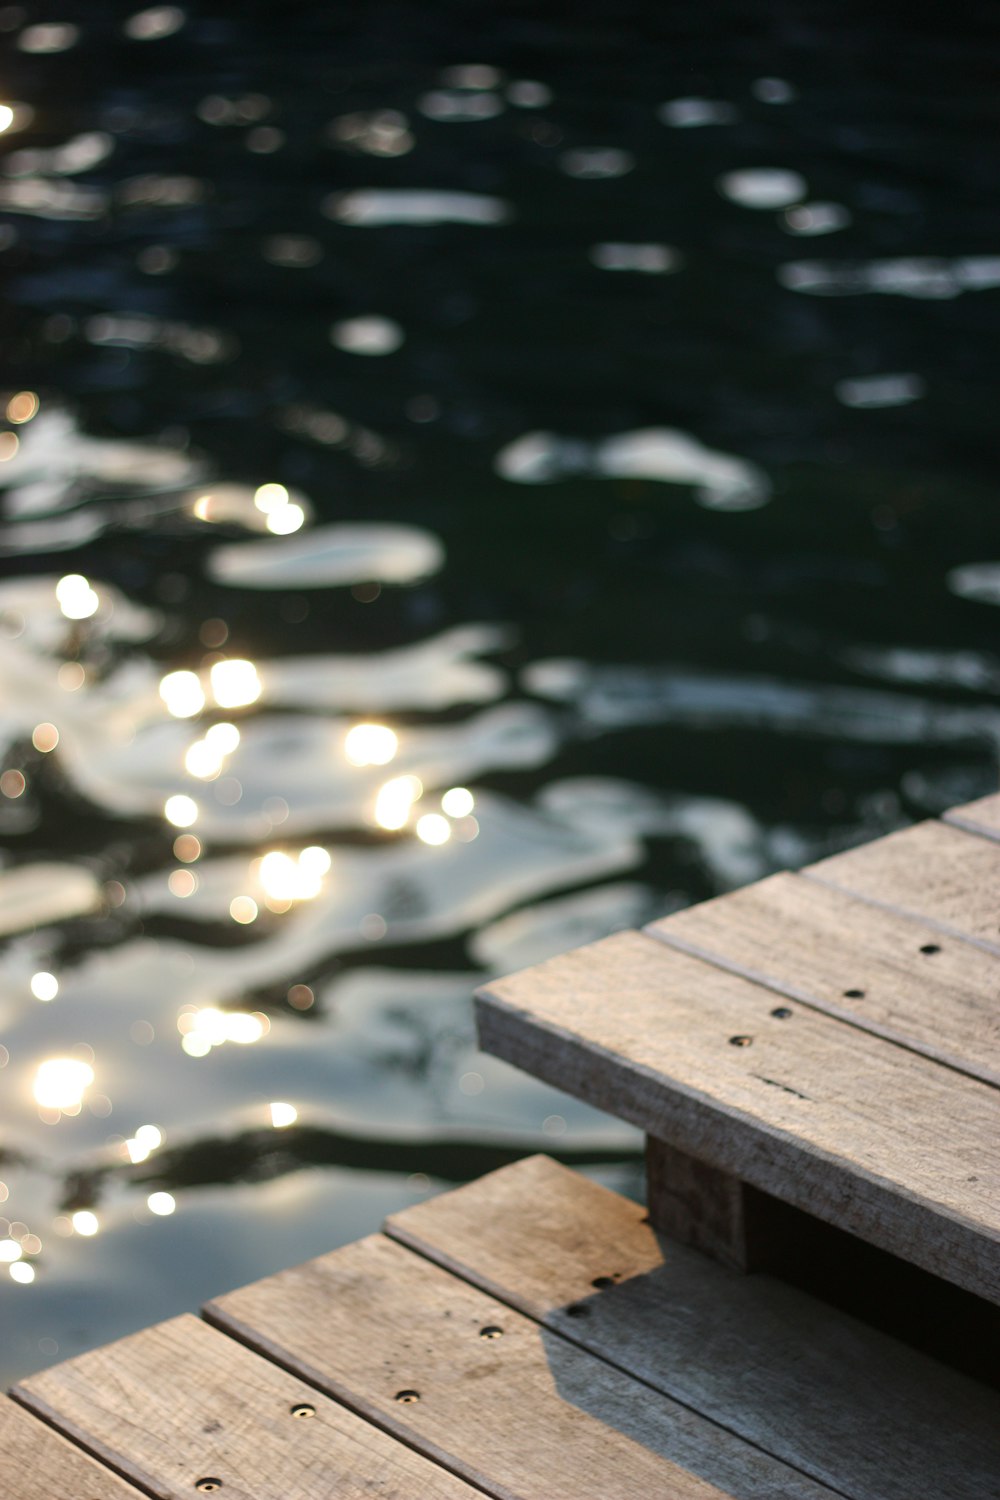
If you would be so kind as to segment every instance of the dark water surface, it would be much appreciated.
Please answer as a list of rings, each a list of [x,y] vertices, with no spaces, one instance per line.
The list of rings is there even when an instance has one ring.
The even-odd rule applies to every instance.
[[[475,1053],[469,994],[482,979],[889,830],[995,788],[1000,716],[995,424],[1000,293],[995,6],[871,20],[858,5],[685,4],[585,12],[570,23],[538,5],[121,7],[90,3],[0,8],[0,124],[0,263],[4,283],[0,661],[0,1089],[0,1376],[4,1381],[369,1231],[391,1209],[531,1150],[553,1150],[628,1191],[639,1184],[635,1133]]]

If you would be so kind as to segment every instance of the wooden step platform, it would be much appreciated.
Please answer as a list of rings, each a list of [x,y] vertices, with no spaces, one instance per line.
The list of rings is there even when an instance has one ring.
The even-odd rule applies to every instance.
[[[739,1266],[768,1265],[788,1233],[788,1209],[848,1234],[996,1305],[1000,1295],[1000,795],[815,864],[798,874],[783,874],[655,922],[643,932],[621,933],[490,985],[479,998],[480,1039],[486,1050],[643,1128],[649,1138],[649,1208],[658,1226]]]
[[[766,1276],[742,1276],[655,1234],[643,1209],[545,1158],[532,1158],[394,1216],[380,1234],[220,1298],[195,1317],[177,1318],[26,1379],[0,1407],[0,1492],[6,1500],[122,1500],[139,1493],[171,1500],[217,1492],[222,1500],[309,1500],[369,1496],[455,1500],[477,1494],[523,1500],[706,1500],[723,1495],[739,1500],[911,1500],[915,1495],[977,1500],[1000,1493],[1000,1430],[995,1393]]]

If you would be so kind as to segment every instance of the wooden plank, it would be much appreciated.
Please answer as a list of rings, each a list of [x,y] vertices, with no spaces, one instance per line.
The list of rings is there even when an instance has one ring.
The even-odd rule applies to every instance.
[[[640,1207],[543,1157],[535,1157],[393,1215],[386,1232],[499,1298],[855,1500],[911,1500],[919,1494],[978,1500],[1000,1487],[1000,1415],[996,1393],[776,1280],[741,1276],[656,1236]]]
[[[776,1007],[769,991],[637,933],[621,933],[490,985],[478,998],[479,1039],[485,1050],[644,1129],[648,1133],[976,1294],[1000,1302],[1000,1101],[996,1089],[795,1003]],[[774,1010],[792,1009],[792,1017],[775,1017]]]
[[[375,1236],[231,1294],[206,1307],[206,1316],[494,1496],[520,1500],[635,1500],[639,1497],[670,1496],[672,1500],[705,1500],[722,1495],[758,1500],[830,1500],[830,1492],[668,1398],[383,1236]]]
[[[995,793],[950,809],[942,815],[944,821],[964,829],[995,839],[1000,839],[1000,793]]]
[[[871,906],[841,890],[785,872],[657,921],[645,929],[650,936],[849,1022],[993,1084],[1000,1084],[1000,1027],[997,1016],[1000,975],[995,957],[966,942],[946,938],[917,921]],[[1000,887],[996,907],[1000,915]]]
[[[8,1398],[0,1394],[0,1494],[7,1500],[141,1500],[140,1493]]]
[[[997,843],[944,823],[929,821],[900,831],[804,868],[801,874],[854,893],[879,906],[920,918],[942,932],[966,938],[1000,955],[1000,915],[996,893],[1000,890],[1000,848]]]
[[[219,1487],[222,1500],[327,1500],[334,1494],[356,1500],[374,1495],[412,1500],[415,1494],[439,1500],[473,1500],[473,1492],[462,1482],[196,1318],[184,1316],[156,1326],[32,1376],[15,1389],[18,1399],[161,1500],[192,1500]],[[85,1491],[72,1500],[91,1500]],[[34,1500],[47,1493],[33,1490]]]

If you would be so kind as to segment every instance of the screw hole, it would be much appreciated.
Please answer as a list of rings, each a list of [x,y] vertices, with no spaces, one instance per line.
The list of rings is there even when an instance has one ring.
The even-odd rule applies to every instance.
[[[600,1275],[593,1279],[591,1283],[592,1287],[599,1290],[609,1288],[615,1284],[613,1277],[605,1275]]]
[[[576,1318],[589,1316],[590,1310],[589,1306],[583,1303],[576,1303],[569,1305],[566,1309],[567,1315]]]
[[[843,994],[845,998],[858,999],[864,998],[866,992],[861,989],[852,988],[844,991]]]
[[[919,951],[923,954],[928,955],[933,955],[938,953],[942,950],[939,945],[933,943],[929,943],[921,946]]]
[[[503,1336],[503,1330],[499,1327],[490,1325],[482,1328],[479,1334],[480,1339],[487,1341],[499,1339]]]
[[[405,1389],[396,1393],[395,1399],[398,1404],[414,1404],[420,1400],[420,1396],[417,1391],[409,1389]]]
[[[214,1493],[222,1488],[222,1480],[215,1477],[205,1477],[196,1481],[195,1487],[199,1492],[206,1493]]]
[[[729,1038],[729,1044],[738,1047],[747,1047],[752,1044],[753,1038],[746,1035],[737,1035]]]
[[[793,1014],[792,1010],[788,1007],[780,1006],[771,1011],[771,1016],[782,1020],[791,1018]]]
[[[292,1406],[290,1410],[292,1416],[299,1419],[304,1419],[316,1416],[316,1410],[313,1405],[306,1403],[299,1403]]]

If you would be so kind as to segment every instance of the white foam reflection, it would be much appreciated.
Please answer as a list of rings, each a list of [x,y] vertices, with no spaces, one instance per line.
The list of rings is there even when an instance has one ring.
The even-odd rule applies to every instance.
[[[417,106],[421,114],[438,122],[467,123],[491,119],[502,113],[506,102],[496,94],[488,92],[469,92],[459,89],[438,89],[426,93],[419,98]]]
[[[685,96],[668,101],[658,108],[658,116],[665,125],[682,129],[730,124],[738,118],[738,112],[730,102],[696,96]]]
[[[402,328],[394,321],[384,317],[370,315],[339,321],[332,326],[330,334],[331,342],[343,351],[365,356],[383,356],[394,352],[401,347],[405,336]]]
[[[395,584],[411,583],[437,572],[444,562],[444,547],[431,533],[411,527],[372,523],[333,525],[315,529],[306,536],[285,540],[238,543],[218,548],[208,558],[208,572],[217,583],[247,588],[270,589],[302,587],[318,588],[374,581]]]
[[[653,243],[615,243],[596,244],[590,251],[590,260],[601,269],[612,271],[629,271],[647,274],[665,274],[680,269],[682,261],[678,251],[666,245]]]
[[[92,873],[82,866],[56,862],[38,862],[0,871],[0,937],[90,913],[100,908],[102,897],[101,886]],[[53,998],[50,993],[39,998]],[[51,977],[38,975],[39,979]]]
[[[981,562],[962,565],[949,570],[946,580],[948,589],[959,597],[987,604],[1000,604],[1000,562]]]
[[[86,132],[75,137],[60,146],[45,148],[23,148],[8,155],[3,162],[4,175],[18,177],[36,174],[72,175],[91,170],[106,160],[116,148],[114,138],[105,132]]]
[[[38,176],[26,176],[7,182],[0,182],[0,209],[6,212],[59,221],[81,221],[99,219],[106,211],[109,204],[108,193],[96,187],[86,187]]]
[[[980,707],[961,709],[928,700],[873,690],[748,675],[741,677],[662,666],[589,666],[583,662],[559,660],[535,663],[524,672],[524,685],[537,695],[571,703],[586,723],[606,728],[667,722],[705,729],[741,726],[772,732],[883,744],[955,743],[973,738],[1000,745],[1000,708]]]
[[[324,201],[323,211],[326,216],[345,224],[364,227],[392,224],[425,224],[458,223],[481,225],[499,224],[512,217],[512,208],[504,200],[486,195],[454,191],[401,189],[364,189],[334,195]]]
[[[734,171],[722,176],[718,181],[718,189],[723,196],[745,208],[763,210],[785,208],[802,200],[808,192],[806,180],[797,172],[779,168],[753,168]]]
[[[843,296],[882,294],[933,300],[948,300],[968,292],[1000,287],[1000,256],[986,255],[954,258],[910,257],[868,261],[795,261],[779,266],[777,274],[780,284],[793,291],[814,295]]]
[[[496,625],[472,624],[455,627],[425,642],[389,650],[364,654],[285,657],[260,664],[263,704],[313,708],[386,710],[408,708],[438,709],[464,703],[486,703],[501,696],[508,676],[498,668],[475,659],[482,654],[503,649],[510,644],[510,632]]]
[[[694,486],[697,502],[711,509],[742,510],[758,508],[769,500],[772,488],[765,473],[748,460],[709,449],[689,434],[668,428],[653,428],[611,436],[595,443],[544,432],[527,433],[499,452],[494,463],[501,477],[517,483],[548,483],[576,473],[605,478],[642,478]]]
[[[878,409],[910,404],[926,394],[926,384],[922,377],[914,373],[901,373],[867,376],[841,380],[835,385],[835,393],[839,401],[846,406],[863,409]]]

